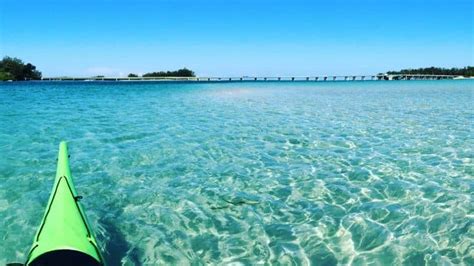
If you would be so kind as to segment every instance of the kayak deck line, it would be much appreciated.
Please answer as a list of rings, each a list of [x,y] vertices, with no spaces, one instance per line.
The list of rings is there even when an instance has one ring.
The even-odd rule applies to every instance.
[[[69,189],[71,194],[75,200],[76,204],[76,207],[79,208],[78,203],[77,205],[78,200],[82,199],[82,196],[75,196],[72,190],[67,178],[65,176],[61,176],[58,183],[55,187],[55,189],[52,198],[53,202],[59,186],[60,181],[64,179]],[[46,212],[45,217],[45,218],[42,222],[39,230],[36,237],[36,241],[38,241],[45,223],[46,223],[46,220],[51,208],[51,205],[49,205]],[[89,239],[90,235],[90,230],[84,217],[82,213],[80,211],[80,215],[84,223],[87,230],[87,236]]]
[[[59,151],[56,176],[48,204],[28,255],[25,265],[104,265],[103,258],[80,202],[81,196],[77,195],[70,170],[68,156],[67,145],[64,141],[59,144]]]

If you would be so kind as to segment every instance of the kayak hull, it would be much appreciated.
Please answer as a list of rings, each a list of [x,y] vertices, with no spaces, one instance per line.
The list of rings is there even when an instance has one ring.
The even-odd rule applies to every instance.
[[[59,149],[57,171],[53,189],[49,199],[47,207],[40,226],[36,234],[33,245],[29,253],[26,264],[29,265],[103,265],[103,260],[95,238],[92,232],[82,207],[79,201],[81,197],[78,196],[73,183],[69,165],[69,157],[66,142],[61,142]]]

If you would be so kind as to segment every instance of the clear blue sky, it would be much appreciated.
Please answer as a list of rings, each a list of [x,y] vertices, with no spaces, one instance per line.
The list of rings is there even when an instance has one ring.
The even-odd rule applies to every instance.
[[[324,1],[274,0],[127,0],[70,0],[66,1],[44,0],[0,0],[0,56],[8,55],[17,57],[34,64],[47,76],[67,75],[86,76],[101,74],[111,76],[188,67],[201,76],[212,75],[231,76],[250,75],[370,74],[407,67],[438,66],[447,67],[473,65],[474,24],[472,0],[328,0]]]

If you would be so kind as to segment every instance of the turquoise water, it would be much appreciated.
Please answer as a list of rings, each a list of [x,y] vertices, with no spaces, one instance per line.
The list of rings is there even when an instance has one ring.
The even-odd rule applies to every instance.
[[[24,261],[47,202],[55,173],[57,148],[61,139],[69,141],[72,172],[88,216],[110,265],[199,264],[235,264],[329,265],[342,264],[367,265],[474,264],[474,135],[473,126],[474,81],[376,81],[372,82],[283,82],[191,84],[121,83],[0,83],[0,263]]]

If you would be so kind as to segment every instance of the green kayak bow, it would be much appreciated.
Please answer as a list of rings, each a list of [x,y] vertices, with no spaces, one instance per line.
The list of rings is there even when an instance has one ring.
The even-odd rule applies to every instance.
[[[102,257],[93,233],[87,221],[86,217],[79,201],[81,197],[77,195],[70,172],[68,151],[66,142],[61,142],[59,148],[57,171],[53,189],[46,210],[39,228],[34,239],[33,245],[29,253],[27,260],[26,265],[104,265]]]

